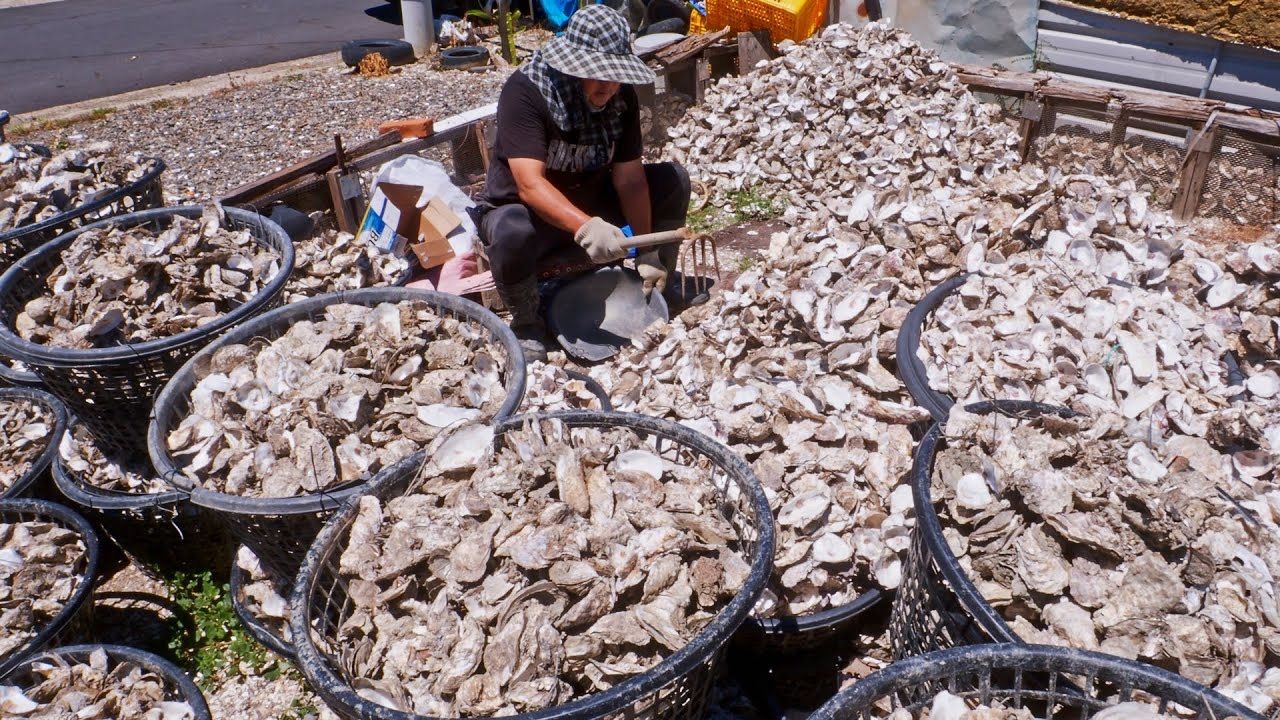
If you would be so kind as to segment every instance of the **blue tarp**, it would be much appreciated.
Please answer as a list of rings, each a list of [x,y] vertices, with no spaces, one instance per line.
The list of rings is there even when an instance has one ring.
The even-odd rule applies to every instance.
[[[542,11],[547,22],[553,30],[558,31],[562,30],[578,7],[578,0],[538,0],[538,4]]]

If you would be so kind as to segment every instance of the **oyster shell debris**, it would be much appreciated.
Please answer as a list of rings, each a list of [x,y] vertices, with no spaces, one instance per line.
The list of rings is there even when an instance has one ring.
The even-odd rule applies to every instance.
[[[1036,715],[1026,706],[1006,705],[1001,698],[993,698],[990,702],[981,703],[955,695],[945,689],[934,696],[931,703],[915,712],[905,708],[890,708],[885,700],[877,703],[872,716],[883,717],[887,720],[1032,720]],[[1113,703],[1094,711],[1090,716],[1107,720],[1161,720],[1181,717],[1178,706],[1171,706],[1165,711],[1161,711],[1160,700],[1152,698],[1148,701],[1131,700]]]
[[[282,588],[286,588],[286,583],[280,582],[270,571],[263,567],[257,556],[248,547],[240,546],[237,551],[235,561],[244,574],[244,582],[239,586],[237,600],[248,613],[255,618],[272,634],[287,643],[293,642],[289,625],[289,607]]]
[[[0,397],[0,494],[6,492],[15,483],[23,478],[48,446],[56,419],[42,404],[25,398],[11,397]]]
[[[59,657],[39,660],[31,664],[31,675],[40,681],[32,687],[0,686],[0,710],[5,718],[23,718],[27,720],[106,720],[110,718],[133,718],[139,720],[194,720],[195,712],[188,702],[167,699],[175,694],[175,690],[165,678],[129,660],[113,661],[105,650],[99,648],[90,653],[86,661],[69,661]]]
[[[59,455],[65,468],[86,484],[105,491],[144,494],[155,494],[169,491],[171,487],[157,476],[154,470],[146,460],[125,458],[116,453],[107,454],[99,446],[92,434],[86,427],[78,423],[74,423],[63,436],[59,446]]]
[[[492,428],[466,424],[441,437],[427,452],[428,462],[407,494],[384,500],[364,495],[339,556],[338,573],[354,606],[329,647],[318,637],[322,651],[339,656],[361,697],[399,710],[440,717],[505,715],[550,707],[610,687],[653,666],[682,647],[724,608],[750,573],[735,526],[721,513],[736,502],[737,487],[717,488],[710,462],[670,448],[664,452],[629,429],[568,428],[558,421],[541,420],[503,434],[502,448],[494,448]]]
[[[48,157],[27,145],[11,143],[0,143],[0,234],[25,226],[45,221],[141,178],[150,167],[150,162],[137,153],[117,155],[109,143],[101,142],[67,150]]]
[[[314,233],[295,244],[295,268],[285,286],[284,295],[286,302],[338,291],[396,285],[410,267],[408,259],[382,252],[370,244],[358,240],[351,234],[330,229]]]
[[[59,613],[83,581],[81,576],[86,558],[86,548],[82,537],[74,531],[44,520],[0,522],[0,657],[6,656],[27,643]]]
[[[222,347],[196,372],[197,382],[189,397],[190,412],[167,437],[167,444],[182,472],[193,482],[211,490],[236,495],[277,498],[317,492],[365,479],[426,445],[446,427],[467,420],[493,418],[506,396],[504,377],[508,361],[481,326],[438,312],[427,302],[412,300],[368,306],[338,303],[325,307],[323,317],[296,322],[278,339]]]
[[[1026,420],[998,415],[975,416],[955,407],[946,426],[947,444],[935,460],[932,493],[948,540],[976,587],[1024,641],[1095,650],[1165,666],[1192,680],[1208,685],[1262,714],[1280,705],[1280,587],[1280,491],[1270,477],[1248,477],[1235,471],[1233,457],[1205,439],[1146,421],[1102,413],[1069,421],[1056,418]],[[1208,422],[1230,422],[1230,410]],[[966,486],[984,487],[987,492],[965,491]]]
[[[528,365],[524,399],[520,411],[524,413],[545,412],[570,409],[601,410],[599,398],[587,388],[586,383],[580,378],[570,376],[562,366],[542,362],[535,362]]]
[[[173,215],[170,226],[158,233],[148,226],[99,228],[80,233],[61,253],[61,262],[46,279],[47,293],[30,300],[14,320],[14,328],[23,339],[40,344],[82,349],[113,346],[170,337],[205,324],[248,301],[280,272],[278,252],[258,245],[248,230],[230,230],[220,205],[207,206],[200,220]]]

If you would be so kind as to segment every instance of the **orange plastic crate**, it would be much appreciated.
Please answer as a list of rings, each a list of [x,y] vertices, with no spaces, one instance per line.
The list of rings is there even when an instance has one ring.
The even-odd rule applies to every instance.
[[[789,39],[799,42],[810,37],[825,23],[827,14],[827,0],[707,0],[707,16],[705,24],[708,29],[714,30],[729,26],[734,32],[747,32],[757,30],[769,30],[774,42]]]

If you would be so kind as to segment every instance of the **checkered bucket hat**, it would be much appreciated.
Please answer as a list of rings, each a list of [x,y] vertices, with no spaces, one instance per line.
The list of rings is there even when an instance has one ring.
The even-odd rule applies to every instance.
[[[553,68],[572,77],[616,82],[624,84],[649,84],[655,82],[655,74],[631,50],[629,26],[620,13],[605,5],[590,5],[574,13],[564,34],[550,41],[541,51],[544,60]]]

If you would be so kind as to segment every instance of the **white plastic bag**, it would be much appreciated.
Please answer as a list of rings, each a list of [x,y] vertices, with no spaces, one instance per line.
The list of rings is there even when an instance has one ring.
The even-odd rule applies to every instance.
[[[471,251],[477,236],[477,229],[467,209],[476,204],[460,189],[451,182],[448,174],[440,163],[414,155],[406,155],[390,161],[380,167],[370,189],[370,194],[379,183],[384,182],[418,186],[424,188],[416,207],[423,208],[434,197],[440,197],[460,219],[463,232],[449,236],[449,243],[458,255]]]

